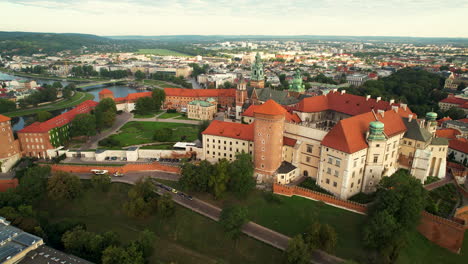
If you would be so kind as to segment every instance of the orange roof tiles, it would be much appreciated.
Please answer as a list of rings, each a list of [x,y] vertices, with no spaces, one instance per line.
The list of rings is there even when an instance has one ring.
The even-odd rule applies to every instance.
[[[468,153],[468,142],[464,140],[454,139],[449,141],[449,148],[465,153]]]
[[[293,122],[297,123],[302,121],[301,120],[297,114],[292,114],[289,112],[288,112],[284,106],[277,104],[281,107],[286,110],[285,117],[287,121]],[[254,112],[256,112],[258,108],[262,106],[260,105],[250,105],[242,114],[242,116],[253,117],[254,117]]]
[[[280,105],[273,100],[272,99],[268,99],[264,104],[258,106],[254,111],[254,113],[256,113],[268,115],[285,115],[285,114],[287,111]]]
[[[4,192],[11,188],[16,188],[18,185],[18,179],[14,178],[15,179],[0,179],[0,192]]]
[[[446,129],[442,129],[436,130],[436,136],[439,137],[450,139],[456,139],[458,135],[461,135],[461,133],[459,130],[451,128],[444,128]]]
[[[144,97],[148,97],[152,96],[152,92],[141,92],[139,93],[131,93],[126,96],[127,97],[123,97],[115,98],[114,101],[117,102],[122,102],[135,101],[140,98]]]
[[[8,117],[3,115],[0,115],[0,122],[4,122],[9,121],[12,119]]]
[[[246,125],[246,124],[235,123],[219,121],[220,120],[213,120],[207,128],[201,134],[208,135],[212,135],[224,137],[233,138],[244,140],[253,141],[254,137],[254,123]]]
[[[462,119],[456,120],[464,123],[468,123],[468,118],[464,118]],[[450,120],[451,120],[451,119],[450,118]]]
[[[283,145],[285,145],[289,146],[294,147],[297,141],[298,140],[286,137],[283,137]]]
[[[110,90],[106,88],[106,89],[101,90],[99,93],[100,94],[112,94],[114,93]]]
[[[235,97],[236,91],[236,89],[196,89],[176,88],[164,88],[164,89],[166,96],[190,97]]]
[[[438,120],[437,121],[438,125],[441,126],[443,122],[451,120],[453,120],[449,117],[444,117]]]
[[[369,123],[376,120],[375,115],[371,112],[358,115],[339,121],[324,138],[322,142],[322,145],[329,147],[348,153],[353,153],[368,147],[366,139],[366,133],[369,128]],[[406,127],[401,117],[401,114],[391,110],[384,112],[383,118],[381,114],[376,114],[378,119],[377,120],[383,122],[385,126],[384,131],[385,134],[390,137],[402,133],[406,132]]]
[[[326,95],[317,96],[305,98],[298,104],[297,111],[304,112],[319,112],[327,110],[332,110],[351,115],[356,115],[368,112],[374,109],[375,111],[380,110],[391,110],[392,106],[400,106],[400,104],[391,104],[385,101],[373,99],[372,98],[366,99],[366,97],[349,94],[346,93],[342,94],[339,92],[331,92]],[[407,111],[411,112],[407,106],[405,110],[401,107],[399,110]]]
[[[98,103],[91,100],[87,100],[77,106],[71,110],[67,112],[48,120],[44,122],[35,122],[19,131],[17,133],[42,133],[47,132],[54,128],[63,126],[69,123],[73,120],[76,115],[84,113],[89,113]]]
[[[440,102],[454,104],[461,105],[465,104],[468,100],[466,99],[456,97],[452,95],[449,95],[448,97],[440,101]]]

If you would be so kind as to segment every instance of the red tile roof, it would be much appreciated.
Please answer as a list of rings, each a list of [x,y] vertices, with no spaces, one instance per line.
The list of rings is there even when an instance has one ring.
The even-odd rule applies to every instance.
[[[369,123],[377,120],[372,112],[367,113],[358,115],[339,121],[324,138],[322,142],[322,145],[341,151],[348,153],[353,153],[368,147],[366,139],[366,133],[369,127]],[[397,113],[392,110],[384,112],[384,117],[380,114],[376,114],[379,121],[383,122],[385,126],[384,131],[385,134],[390,137],[406,131],[406,127],[401,118],[400,111]]]
[[[18,185],[18,179],[14,178],[16,179],[0,179],[0,192],[4,192],[11,188],[16,188]]]
[[[453,96],[448,95],[450,96],[446,98],[440,101],[440,102],[454,104],[461,105],[465,104],[468,100],[466,99],[455,97],[452,95]]]
[[[9,121],[12,119],[8,117],[3,115],[0,115],[0,122],[4,122]]]
[[[228,122],[225,122],[217,120],[213,120],[207,128],[202,133],[202,134],[219,136],[223,137],[234,138],[243,140],[254,141],[254,123],[250,124],[244,124]]]
[[[117,98],[114,99],[115,102],[128,102],[135,101],[140,98],[145,97],[150,97],[152,96],[152,92],[141,92],[139,93],[133,93],[129,94],[125,97],[121,97]]]
[[[451,120],[453,120],[449,117],[444,117],[438,120],[437,121],[438,125],[441,126],[443,122]]]
[[[353,116],[369,112],[373,109],[376,111],[379,110],[391,110],[393,106],[400,106],[400,104],[395,103],[391,105],[389,102],[370,98],[366,100],[366,97],[349,94],[346,93],[342,94],[339,92],[331,92],[326,95],[305,98],[298,104],[297,111],[304,112],[319,112],[327,110],[332,110],[343,113],[348,114]],[[402,107],[398,110],[413,114],[407,106],[405,111]]]
[[[54,128],[63,126],[69,123],[73,120],[76,115],[84,113],[89,113],[98,103],[91,100],[87,100],[77,106],[71,110],[67,112],[48,120],[44,122],[36,122],[22,129],[17,133],[42,133],[47,132]]]
[[[285,145],[289,146],[294,147],[297,141],[298,140],[286,137],[283,137],[283,145]]]
[[[462,119],[456,120],[464,123],[468,123],[468,118],[464,118]],[[450,118],[450,120],[451,120],[451,119]]]
[[[467,142],[464,140],[454,139],[449,141],[449,148],[465,153],[465,154],[468,153],[468,142]]]
[[[296,114],[292,114],[289,112],[288,112],[284,106],[280,105],[282,108],[286,110],[285,117],[287,121],[294,122],[296,123],[301,122],[301,121],[298,115]],[[261,105],[252,105],[248,107],[245,112],[243,112],[242,116],[253,117],[254,117],[254,111],[255,113],[260,106],[261,108]]]
[[[236,91],[236,89],[196,89],[176,88],[164,88],[164,89],[166,96],[190,97],[235,97]]]
[[[461,135],[461,133],[459,130],[451,128],[444,128],[446,129],[442,129],[436,130],[436,136],[439,137],[450,139],[456,139],[457,137],[457,135]]]
[[[287,111],[280,105],[273,100],[271,99],[269,99],[263,104],[257,107],[254,111],[254,113],[256,113],[268,115],[285,115]]]
[[[99,93],[100,95],[103,94],[112,94],[114,93],[110,90],[106,88],[106,89],[101,90]]]

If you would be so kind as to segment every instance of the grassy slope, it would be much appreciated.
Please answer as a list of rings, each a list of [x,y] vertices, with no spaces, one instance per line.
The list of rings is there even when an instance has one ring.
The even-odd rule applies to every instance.
[[[174,118],[181,116],[181,113],[165,113],[161,115],[157,118],[161,119],[165,119]]]
[[[89,230],[96,232],[115,231],[120,235],[123,242],[127,242],[137,237],[139,231],[149,229],[156,233],[157,237],[155,252],[149,264],[156,264],[160,261],[178,263],[237,263],[277,263],[281,257],[281,252],[267,245],[245,236],[241,237],[237,243],[226,237],[220,225],[187,209],[177,206],[175,215],[167,219],[162,219],[156,216],[145,219],[136,219],[127,217],[121,209],[129,187],[124,184],[112,184],[112,188],[107,194],[88,188],[80,198],[72,202],[65,202],[58,204],[53,201],[44,201],[41,206],[42,210],[49,212],[49,219],[54,222],[67,218],[75,218],[86,223]]]
[[[43,107],[31,109],[20,110],[12,112],[4,113],[3,115],[11,117],[22,116],[27,115],[31,115],[41,111],[52,111],[66,108],[75,106],[87,100],[93,100],[94,96],[92,94],[81,92],[76,92],[71,98],[55,103],[53,103]]]
[[[120,129],[122,131],[118,134],[110,136],[115,139],[120,141],[122,146],[126,146],[149,143],[156,142],[153,139],[154,132],[156,129],[169,128],[173,129],[173,135],[170,142],[175,142],[180,141],[182,136],[186,136],[185,141],[192,141],[196,139],[198,131],[198,127],[194,125],[175,123],[152,122],[138,121],[134,121],[126,124]]]

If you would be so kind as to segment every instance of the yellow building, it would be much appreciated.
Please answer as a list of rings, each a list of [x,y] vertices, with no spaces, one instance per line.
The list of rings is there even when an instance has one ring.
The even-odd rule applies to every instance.
[[[192,119],[201,120],[213,120],[216,115],[217,111],[217,104],[216,100],[212,98],[209,98],[205,100],[196,100],[192,101],[188,104],[187,105],[187,114],[188,118]]]

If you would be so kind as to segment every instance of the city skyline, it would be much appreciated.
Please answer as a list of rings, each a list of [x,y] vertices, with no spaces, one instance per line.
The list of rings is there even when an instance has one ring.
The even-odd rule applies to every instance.
[[[84,1],[32,0],[22,0],[18,1],[4,0],[0,2],[0,9],[4,10],[0,31],[21,31],[67,33],[72,32],[94,34],[103,36],[124,35],[142,35],[146,36],[159,35],[314,35],[349,36],[400,36],[423,37],[468,37],[466,30],[467,23],[463,16],[468,7],[466,2],[458,0],[448,6],[442,6],[434,0],[390,1],[346,0],[338,3],[325,0],[310,2],[302,0],[290,1],[268,1],[258,0],[227,1],[181,0],[156,3],[152,1],[142,0],[111,1],[107,0]],[[455,20],[459,23],[448,23]]]

